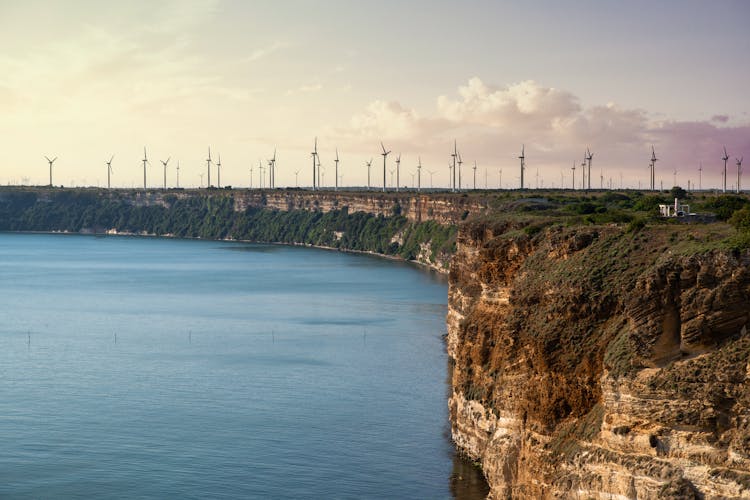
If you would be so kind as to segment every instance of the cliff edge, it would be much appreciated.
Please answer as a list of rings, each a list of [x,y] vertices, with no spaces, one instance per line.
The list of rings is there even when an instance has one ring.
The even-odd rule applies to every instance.
[[[750,337],[746,331],[750,315],[750,252],[712,247],[712,226],[659,226],[651,227],[532,225],[511,221],[473,221],[462,227],[450,271],[447,349],[452,359],[453,392],[449,402],[453,438],[461,451],[481,462],[493,498],[750,498]]]

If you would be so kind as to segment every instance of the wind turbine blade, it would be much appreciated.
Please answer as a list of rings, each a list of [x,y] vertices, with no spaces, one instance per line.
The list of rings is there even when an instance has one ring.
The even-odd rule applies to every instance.
[[[54,163],[58,157],[57,156],[52,160],[50,161],[53,163]]]
[[[384,154],[387,154],[382,141],[381,142],[381,147],[383,151]]]
[[[107,163],[111,163],[112,162],[115,155],[112,155],[109,162]]]
[[[47,161],[50,162],[52,161],[45,155],[46,156],[44,156]]]

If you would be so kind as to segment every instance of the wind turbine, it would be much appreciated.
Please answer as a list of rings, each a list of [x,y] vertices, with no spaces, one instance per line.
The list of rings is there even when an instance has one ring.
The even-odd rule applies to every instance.
[[[591,189],[591,168],[593,156],[588,147],[587,148],[585,158],[588,168],[588,189]]]
[[[675,168],[674,167],[673,174],[673,186],[677,186],[677,182],[676,178],[678,170]]]
[[[452,165],[449,165],[449,167],[452,171],[451,178],[452,176],[452,184],[449,178],[449,184],[451,184],[451,190],[455,192],[456,182],[456,160],[458,155],[457,148],[457,144],[454,138],[454,152],[451,154],[452,158]]]
[[[698,168],[699,174],[699,191],[703,190],[702,189],[702,162],[699,162],[699,170]]]
[[[336,147],[336,157],[334,161],[335,161],[335,175],[336,177],[334,189],[336,192],[338,189],[338,181],[339,177],[338,172],[338,166],[339,160],[338,151]]]
[[[437,172],[428,170],[428,172],[430,176],[430,187],[432,190],[433,186],[433,174]]]
[[[249,169],[250,173],[250,184],[249,188],[252,189],[253,187],[253,165],[251,164]]]
[[[179,176],[180,166],[179,159],[176,168],[176,188],[180,189],[179,188]]]
[[[723,188],[723,192],[726,192],[727,178],[727,162],[729,158],[728,153],[727,155],[726,147],[724,147],[724,157],[723,155],[722,159],[724,162],[724,176],[723,174],[724,179]]]
[[[311,152],[312,160],[312,168],[313,166],[312,177],[313,180],[312,185],[312,190],[315,191],[316,187],[316,161],[318,153],[317,152],[317,137],[315,137],[314,148],[313,152]]]
[[[520,159],[520,173],[521,171],[520,180],[520,188],[524,190],[524,172],[526,167],[525,166],[525,145],[522,144],[522,150],[521,154],[518,158]]]
[[[269,170],[270,174],[269,181],[269,187],[274,189],[275,185],[275,171],[276,153],[276,149],[274,149],[274,153],[272,158],[268,161]]]
[[[52,166],[55,161],[56,161],[57,157],[57,156],[54,158],[50,160],[46,155],[45,157],[49,164],[49,176],[50,182],[49,180],[49,185],[51,188],[53,184],[52,181]]]
[[[367,190],[369,191],[371,188],[371,181],[370,183],[371,175],[370,177],[371,170],[371,166],[373,159],[372,157],[370,161],[366,162],[367,169]]]
[[[421,190],[421,171],[422,167],[421,162],[421,157],[422,156],[418,157],[417,176],[417,189],[419,193]]]
[[[574,159],[573,164],[573,165],[571,169],[572,171],[572,189],[575,190],[575,174],[576,166],[576,162]]]
[[[221,188],[220,176],[221,170],[221,158],[219,153],[218,157],[218,161],[215,164],[217,168],[217,188]]]
[[[108,162],[106,162],[107,168],[108,166],[107,171],[108,189],[111,189],[111,181],[110,177],[113,172],[111,165],[112,161],[113,161],[114,155],[112,155],[112,156]]]
[[[476,190],[476,173],[477,167],[476,160],[474,161],[473,172],[473,190]]]
[[[295,173],[295,187],[298,187],[298,175],[300,171],[301,170],[296,170]]]
[[[163,186],[165,190],[166,188],[166,177],[167,165],[171,158],[171,156],[165,161],[160,160],[160,161],[163,165]]]
[[[390,177],[390,182],[392,188],[393,186],[393,175],[395,171],[395,169],[389,169]]]
[[[146,166],[148,162],[146,152],[146,148],[144,145],[144,150],[143,167],[144,186],[144,190],[148,189],[147,188],[146,175]]]
[[[456,152],[458,160],[457,162],[458,166],[458,189],[460,192],[462,184],[461,166],[463,162],[459,151]]]
[[[387,191],[386,190],[386,161],[387,155],[392,151],[388,150],[387,152],[381,140],[381,147],[383,151],[384,152],[380,154],[383,156],[383,192]]]
[[[211,156],[210,147],[209,145],[208,152],[208,157],[206,161],[207,163],[207,187],[210,187],[210,177],[211,167],[210,169],[211,163]]]
[[[498,189],[502,189],[502,169],[498,169],[498,176],[499,181],[498,184]]]
[[[655,189],[655,164],[658,159],[655,154],[655,150],[653,144],[652,146],[652,156],[650,164],[651,174],[651,190],[654,191]]]
[[[401,154],[400,152],[396,160],[396,192],[400,191],[399,190],[400,180],[400,162]]]
[[[741,171],[742,162],[744,157],[740,157],[738,160],[736,157],[737,175],[737,193],[740,193],[741,189],[740,190],[741,175],[742,169]]]

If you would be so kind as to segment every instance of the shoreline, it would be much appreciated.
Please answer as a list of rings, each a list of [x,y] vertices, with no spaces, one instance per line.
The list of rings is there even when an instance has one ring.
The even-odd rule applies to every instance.
[[[316,245],[304,243],[266,242],[238,239],[227,238],[219,239],[206,239],[199,237],[176,236],[172,234],[165,234],[122,232],[96,232],[80,231],[76,232],[50,230],[52,231],[0,231],[2,233],[25,234],[55,234],[102,237],[100,236],[124,237],[163,238],[181,240],[216,241],[240,243],[274,245],[296,247],[303,247],[331,251],[372,256],[398,262],[414,265],[418,267],[435,273],[443,277],[447,278],[450,269],[442,268],[435,264],[414,260],[407,260],[398,256],[388,255],[370,251],[338,248],[321,245]]]

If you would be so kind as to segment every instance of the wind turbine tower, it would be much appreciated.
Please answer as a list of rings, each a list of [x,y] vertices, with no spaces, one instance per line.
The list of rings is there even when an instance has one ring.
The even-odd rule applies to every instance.
[[[387,191],[386,190],[386,163],[387,155],[392,151],[390,150],[386,151],[386,150],[381,140],[381,147],[383,151],[384,152],[380,154],[383,156],[383,192]]]
[[[723,176],[724,180],[723,185],[723,192],[726,192],[727,180],[727,162],[729,158],[726,149],[726,147],[724,147],[724,157],[723,155],[722,159],[724,162],[724,171]]]
[[[52,181],[52,166],[58,157],[57,156],[54,158],[50,160],[49,157],[45,156],[45,157],[49,164],[49,185],[51,188],[53,184]]]
[[[655,189],[655,164],[658,159],[655,154],[655,150],[653,144],[652,146],[652,155],[650,164],[651,184],[651,190],[654,191]]]
[[[576,166],[576,162],[574,159],[573,164],[573,165],[571,169],[572,171],[572,189],[575,190],[575,174]]]
[[[524,190],[524,172],[526,167],[525,164],[525,145],[522,145],[522,150],[521,154],[518,158],[520,159],[520,188]]]
[[[180,189],[179,188],[179,177],[180,165],[179,160],[176,167],[176,188]]]
[[[147,188],[146,175],[146,166],[148,162],[146,153],[146,149],[144,146],[144,157],[142,161],[143,161],[143,170],[144,186],[144,190],[148,189]]]
[[[476,190],[476,174],[477,166],[476,161],[474,161],[473,172],[473,190]]]
[[[339,157],[337,147],[336,150],[336,157],[334,161],[335,161],[335,178],[336,176],[334,190],[337,191],[338,189],[338,182],[339,177],[338,172]]]
[[[591,170],[593,155],[590,151],[588,147],[587,148],[585,157],[586,163],[587,161],[588,175],[588,188],[590,191],[591,187]]]
[[[373,159],[371,157],[370,161],[366,162],[367,170],[367,190],[369,191],[371,188],[371,181],[370,183],[371,177],[371,166]]]
[[[396,192],[400,191],[399,190],[400,180],[400,159],[401,155],[399,152],[399,154],[395,162],[396,162]]]
[[[421,162],[421,157],[418,157],[417,176],[417,189],[419,193],[421,190],[421,171],[422,167]]]
[[[318,156],[317,149],[317,137],[315,137],[314,148],[313,152],[311,152],[312,160],[312,165],[313,169],[312,174],[312,190],[315,191],[316,187],[316,170],[317,154]]]
[[[211,183],[210,184],[211,161],[211,157],[210,146],[208,149],[208,157],[206,161],[207,163],[207,187],[210,187]]]
[[[108,189],[111,189],[111,174],[113,173],[111,165],[112,161],[113,161],[114,155],[112,155],[112,156],[108,162],[106,162],[107,167],[107,171]]]
[[[270,174],[269,181],[269,187],[274,189],[275,185],[275,171],[276,153],[276,149],[274,149],[274,153],[272,158],[268,161],[269,170]]]
[[[166,177],[167,165],[171,158],[172,157],[167,157],[169,158],[165,161],[160,160],[160,161],[163,165],[163,188],[166,189]]]
[[[462,185],[462,178],[461,171],[462,159],[459,151],[456,152],[457,156],[458,174],[458,189],[460,192]]]
[[[736,157],[737,175],[737,193],[740,193],[741,191],[740,187],[741,183],[742,162],[744,157],[740,157],[738,160]]]
[[[452,164],[450,167],[452,172],[451,176],[453,180],[449,179],[449,183],[451,183],[451,190],[455,192],[456,188],[456,162],[458,154],[457,149],[457,144],[455,139],[454,141],[454,152],[451,154],[452,158]]]
[[[219,153],[217,162],[215,164],[217,168],[217,188],[221,188],[220,176],[221,170],[221,158]]]
[[[702,189],[702,162],[700,162],[698,172],[699,170],[699,191],[703,190]]]

